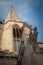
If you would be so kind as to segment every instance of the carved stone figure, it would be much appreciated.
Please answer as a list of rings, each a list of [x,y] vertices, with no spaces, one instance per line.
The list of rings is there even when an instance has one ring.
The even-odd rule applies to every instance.
[[[37,31],[37,27],[34,27],[33,31],[34,29],[34,38],[33,36],[35,42],[36,41],[37,41],[38,32]]]
[[[30,31],[30,36],[29,36],[31,41],[37,41],[38,32],[37,31],[37,27],[33,27],[35,28],[31,30]],[[33,30],[34,33],[32,33],[32,30]]]

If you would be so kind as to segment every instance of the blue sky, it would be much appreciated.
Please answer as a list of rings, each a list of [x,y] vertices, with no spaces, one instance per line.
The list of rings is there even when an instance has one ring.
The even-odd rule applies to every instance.
[[[43,0],[0,0],[0,20],[5,19],[8,13],[11,6],[13,6],[13,7],[15,10],[18,16],[20,17],[21,21],[26,21],[29,25],[33,25],[31,26],[33,27],[37,26],[38,28],[38,32],[39,32],[38,36],[38,40],[39,42],[43,42]]]

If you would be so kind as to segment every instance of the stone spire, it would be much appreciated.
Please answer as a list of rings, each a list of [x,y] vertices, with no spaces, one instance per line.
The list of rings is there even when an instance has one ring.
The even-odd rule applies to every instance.
[[[13,8],[12,6],[5,20],[5,22],[9,20],[17,21],[21,21],[20,20]]]

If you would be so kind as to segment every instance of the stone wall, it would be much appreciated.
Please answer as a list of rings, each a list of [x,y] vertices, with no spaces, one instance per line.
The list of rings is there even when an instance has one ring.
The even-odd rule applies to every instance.
[[[43,52],[42,54],[40,48],[37,48],[35,49],[40,50],[40,52],[38,51],[34,52],[33,48],[32,43],[27,43],[25,51],[24,56],[22,60],[21,65],[43,65]],[[37,43],[36,42],[36,44],[37,44]]]

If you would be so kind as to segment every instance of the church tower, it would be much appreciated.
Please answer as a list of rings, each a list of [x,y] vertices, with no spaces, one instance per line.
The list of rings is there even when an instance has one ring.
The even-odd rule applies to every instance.
[[[11,8],[6,18],[3,23],[2,30],[1,43],[1,50],[5,51],[14,52],[16,54],[17,53],[22,40],[24,41],[25,44],[28,38],[29,40],[30,28],[27,26],[28,25],[23,22],[21,22],[21,21],[17,15],[13,8]]]

